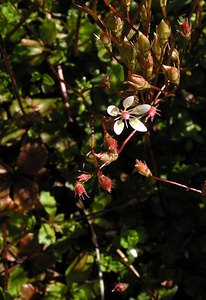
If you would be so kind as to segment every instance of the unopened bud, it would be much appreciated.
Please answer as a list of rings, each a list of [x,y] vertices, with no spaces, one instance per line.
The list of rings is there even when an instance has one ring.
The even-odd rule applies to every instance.
[[[163,50],[161,45],[160,44],[158,40],[157,34],[155,32],[154,35],[154,39],[152,45],[152,51],[154,54],[157,61],[161,61],[160,60],[163,54]]]
[[[104,46],[111,51],[112,50],[111,35],[108,31],[102,31],[100,32],[100,36],[99,38]]]
[[[145,29],[147,28],[149,33],[150,29],[150,22],[148,22],[148,21],[150,17],[150,7],[148,3],[147,5],[146,1],[141,7],[140,10],[140,14],[141,22],[143,26],[144,30]]]
[[[44,52],[44,48],[43,44],[39,41],[34,40],[30,39],[26,39],[25,38],[21,39],[21,45],[22,45],[28,48],[29,52],[28,55],[33,56],[42,54]]]
[[[111,193],[112,187],[112,180],[108,177],[104,175],[101,171],[98,171],[97,177],[98,175],[98,180],[100,187],[110,193]]]
[[[145,64],[146,78],[150,78],[152,75],[153,71],[153,67],[154,63],[153,58],[151,52],[149,52],[148,57],[146,60]]]
[[[190,25],[187,18],[184,22],[179,22],[180,27],[179,30],[180,34],[187,40],[190,40],[191,36],[192,25],[190,22]]]
[[[150,42],[148,38],[143,34],[140,32],[139,31],[139,36],[136,43],[135,42],[135,46],[138,51],[142,56],[147,57],[150,49]]]
[[[74,185],[74,189],[75,193],[76,196],[82,199],[84,199],[84,195],[85,196],[89,197],[83,185],[80,181],[76,181]]]
[[[122,0],[121,2],[122,8],[125,13],[126,17],[127,16],[130,10],[131,0]]]
[[[161,45],[165,46],[168,41],[169,38],[171,34],[171,29],[169,25],[163,20],[162,20],[158,26],[157,29],[157,35],[160,45]]]
[[[166,72],[166,74],[170,82],[174,84],[179,85],[180,81],[180,70],[177,68],[176,67],[163,65],[164,68]]]
[[[152,174],[146,163],[139,160],[136,160],[135,168],[137,172],[144,176],[149,177],[153,176],[152,175]]]
[[[143,90],[151,88],[151,84],[147,81],[146,82],[145,78],[140,75],[136,74],[132,74],[130,78],[130,81],[127,82],[131,85],[136,89],[139,90]]]
[[[172,61],[179,67],[180,66],[180,62],[179,53],[177,49],[173,49],[171,59],[172,57]]]
[[[106,16],[104,21],[107,28],[113,32],[116,36],[116,37],[120,37],[120,36],[122,32],[123,23],[120,17],[115,16],[112,12],[109,12]]]
[[[162,7],[166,7],[167,3],[167,0],[160,0],[160,6]]]
[[[136,61],[136,55],[134,47],[132,44],[126,41],[119,49],[120,56],[124,62],[131,71],[134,70]]]
[[[110,136],[107,132],[104,137],[104,145],[106,149],[112,153],[117,154],[118,152],[118,144],[116,140],[117,139],[114,139],[111,135]]]

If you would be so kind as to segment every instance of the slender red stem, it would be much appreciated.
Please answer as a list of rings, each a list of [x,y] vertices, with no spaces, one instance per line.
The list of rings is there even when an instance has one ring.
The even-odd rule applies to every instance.
[[[137,131],[135,129],[125,140],[122,144],[118,152],[118,154],[120,154],[127,143],[133,136]]]
[[[194,188],[192,188],[186,185],[181,184],[176,182],[161,178],[157,177],[152,175],[151,178],[152,178],[159,181],[167,183],[173,185],[186,189],[188,191],[192,191],[197,193],[202,194],[202,191]]]

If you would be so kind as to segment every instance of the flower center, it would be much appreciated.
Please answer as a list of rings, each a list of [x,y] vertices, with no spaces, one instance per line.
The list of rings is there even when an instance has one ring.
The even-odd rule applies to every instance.
[[[121,115],[122,119],[124,120],[128,120],[130,117],[130,113],[126,111],[123,111]]]

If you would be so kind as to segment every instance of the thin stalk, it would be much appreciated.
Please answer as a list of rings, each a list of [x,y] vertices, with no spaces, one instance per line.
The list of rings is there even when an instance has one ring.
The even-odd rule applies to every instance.
[[[138,130],[133,130],[133,131],[125,140],[122,144],[118,152],[118,154],[120,154],[127,143],[133,136],[137,131]]]
[[[60,87],[63,99],[64,99],[64,104],[67,114],[69,121],[72,122],[73,120],[71,116],[70,107],[69,99],[66,85],[64,80],[64,76],[63,71],[61,65],[58,65],[57,68],[57,73],[59,80]]]
[[[180,187],[186,189],[188,191],[192,191],[199,194],[202,194],[202,191],[194,188],[192,188],[186,185],[181,184],[176,182],[161,178],[151,175],[150,177],[156,180],[166,183]]]
[[[18,102],[20,109],[22,113],[22,114],[26,115],[25,111],[22,104],[21,99],[19,94],[18,89],[17,83],[14,75],[11,63],[5,46],[4,41],[1,34],[0,35],[0,46],[2,53],[3,58],[5,63],[6,68],[11,80],[12,85],[14,94]]]
[[[127,258],[124,254],[120,249],[117,249],[116,252],[120,258],[120,261],[133,273],[136,277],[140,278],[140,274],[139,273],[133,265],[129,263],[128,259]]]
[[[103,273],[101,270],[101,264],[100,249],[98,243],[97,236],[92,222],[89,215],[88,211],[85,209],[84,204],[80,199],[78,202],[79,203],[79,207],[82,209],[83,213],[87,220],[91,233],[91,239],[95,249],[96,255],[96,259],[98,267],[99,286],[100,288],[100,299],[103,300],[105,299],[105,289],[103,277]]]
[[[95,145],[95,137],[94,133],[95,135],[94,126],[94,116],[92,112],[90,121],[91,133],[91,153],[93,157],[94,162],[97,169],[99,169],[99,165],[96,157],[94,149]]]
[[[3,243],[2,256],[3,258],[4,272],[3,287],[4,291],[7,291],[8,285],[9,273],[9,269],[7,261],[8,248],[7,241],[7,227],[5,223],[3,224],[2,225],[2,231]]]

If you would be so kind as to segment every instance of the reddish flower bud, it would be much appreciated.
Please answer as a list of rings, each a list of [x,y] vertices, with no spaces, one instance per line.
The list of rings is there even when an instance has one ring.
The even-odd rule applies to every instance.
[[[146,163],[139,160],[136,160],[136,162],[135,167],[137,172],[144,176],[148,177],[152,176],[152,174]]]
[[[149,89],[151,86],[151,84],[145,80],[145,78],[140,75],[136,74],[132,74],[130,78],[130,81],[127,82],[135,88],[135,89],[140,90]]]
[[[106,133],[104,137],[104,145],[106,149],[107,147],[108,151],[109,151],[116,154],[118,153],[118,144],[116,140],[116,138],[115,140],[112,136],[107,133]]]
[[[77,175],[77,180],[82,183],[84,183],[88,181],[92,176],[91,174],[87,173],[81,173],[78,177]]]
[[[179,30],[180,33],[185,39],[190,40],[191,36],[191,32],[192,26],[191,22],[190,25],[187,18],[184,22],[179,22],[180,27]]]
[[[80,181],[76,181],[74,185],[74,187],[75,195],[82,199],[84,199],[84,195],[88,197],[89,197],[83,185]]]
[[[169,38],[171,34],[171,29],[169,25],[163,20],[162,20],[157,28],[157,35],[159,43],[164,46],[168,41]]]
[[[97,177],[98,175],[98,180],[100,187],[110,193],[111,193],[112,185],[112,180],[108,177],[104,175],[101,171],[98,171]]]

